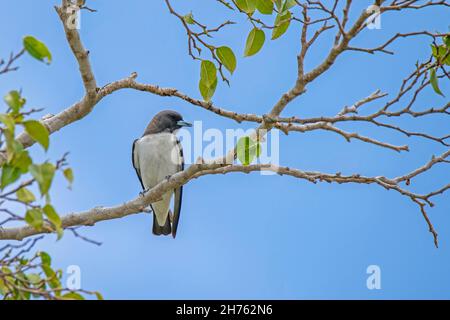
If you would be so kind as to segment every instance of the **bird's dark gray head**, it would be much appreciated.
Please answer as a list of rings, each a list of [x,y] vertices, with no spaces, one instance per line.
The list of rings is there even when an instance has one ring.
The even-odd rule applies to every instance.
[[[173,133],[174,131],[179,129],[182,127],[190,127],[193,125],[184,121],[182,117],[178,112],[170,110],[165,110],[156,114],[147,127],[143,135],[160,133],[163,132],[169,132]]]

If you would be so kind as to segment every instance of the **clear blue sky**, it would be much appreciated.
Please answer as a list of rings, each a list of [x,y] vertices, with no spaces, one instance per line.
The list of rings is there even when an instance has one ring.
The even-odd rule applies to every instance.
[[[429,212],[440,236],[440,249],[434,249],[432,238],[418,209],[410,200],[376,186],[312,184],[289,177],[265,176],[257,173],[202,177],[185,186],[181,221],[177,239],[155,237],[151,233],[151,215],[140,214],[82,229],[84,234],[102,242],[100,248],[84,242],[67,233],[59,243],[50,235],[39,246],[53,255],[55,265],[64,269],[71,264],[82,267],[82,287],[101,291],[106,298],[287,298],[450,298],[450,204],[448,195],[436,198],[436,207]],[[50,153],[44,156],[38,147],[32,148],[38,158],[56,158],[70,150],[70,162],[75,172],[75,185],[70,192],[59,177],[53,189],[53,199],[60,213],[74,212],[98,206],[116,205],[135,197],[141,189],[130,160],[131,142],[141,135],[148,122],[157,111],[169,108],[177,110],[189,121],[203,121],[203,128],[250,128],[251,124],[240,125],[178,100],[134,91],[121,91],[103,100],[88,117],[52,135]],[[198,98],[199,65],[187,55],[185,32],[177,20],[169,15],[163,1],[116,1],[96,0],[90,5],[100,12],[83,15],[81,35],[90,55],[99,86],[137,71],[142,82],[177,88]],[[0,14],[0,56],[5,57],[12,50],[20,49],[22,36],[31,34],[44,41],[53,52],[54,62],[49,67],[25,56],[20,62],[21,70],[0,78],[1,92],[21,88],[30,106],[45,107],[45,113],[57,113],[82,97],[83,90],[76,63],[69,49],[59,20],[51,5],[58,1],[4,0]],[[402,154],[356,141],[349,143],[334,134],[317,132],[300,135],[281,136],[281,164],[306,170],[396,176],[425,163],[431,155],[443,152],[442,146],[418,139],[411,139],[383,130],[357,125],[353,129],[393,143],[409,143],[412,152]],[[429,57],[429,39],[421,37],[410,41],[401,40],[392,47],[398,53],[393,56],[344,53],[328,73],[309,86],[308,92],[286,109],[286,114],[303,116],[330,115],[379,88],[392,94],[415,62]],[[231,88],[220,83],[213,101],[219,105],[240,112],[266,113],[295,79],[296,55],[299,49],[299,25],[294,25],[280,40],[267,42],[260,54],[250,58],[242,58],[245,37],[251,26],[239,17],[240,24],[228,28],[214,43],[230,45],[239,55],[238,67],[231,79]],[[381,43],[397,32],[428,30],[447,32],[449,10],[428,9],[421,12],[413,11],[383,15],[382,30],[365,31],[355,44],[371,46]],[[448,132],[449,118],[429,117],[421,120],[401,119],[404,125],[440,135]],[[448,183],[449,167],[439,166],[415,181],[414,190],[423,191]],[[205,23],[221,23],[227,11],[217,6],[205,5],[205,1],[189,1],[195,16]],[[380,265],[382,273],[382,290],[366,289],[366,267],[372,264]],[[447,101],[428,88],[416,106],[423,108],[442,105]],[[329,42],[323,40],[307,59],[307,69],[317,64],[329,48]],[[173,5],[182,12],[189,12],[189,5],[174,0]],[[370,1],[356,1],[358,11]],[[442,84],[442,91],[449,93],[449,86]]]

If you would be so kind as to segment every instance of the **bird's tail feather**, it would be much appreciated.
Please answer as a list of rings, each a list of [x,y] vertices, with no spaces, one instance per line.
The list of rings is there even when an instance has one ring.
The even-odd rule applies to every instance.
[[[160,226],[157,221],[155,214],[153,216],[153,226],[152,231],[154,235],[167,235],[171,234],[171,229],[170,214],[167,215],[167,218],[165,223],[164,226]]]

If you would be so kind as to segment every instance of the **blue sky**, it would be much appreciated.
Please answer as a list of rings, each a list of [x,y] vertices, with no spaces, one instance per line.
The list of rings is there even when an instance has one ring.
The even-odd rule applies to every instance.
[[[86,243],[68,233],[59,243],[50,235],[38,247],[51,253],[55,265],[63,269],[70,265],[80,265],[83,288],[101,291],[106,298],[166,299],[265,298],[276,299],[343,298],[450,298],[450,204],[448,195],[435,198],[436,207],[428,212],[439,233],[440,249],[435,249],[425,223],[416,205],[395,193],[374,186],[321,184],[315,185],[289,177],[265,176],[256,173],[201,177],[185,186],[181,221],[177,239],[154,237],[151,233],[151,215],[140,214],[82,229],[83,234],[102,242],[100,247]],[[50,152],[45,156],[38,146],[31,147],[37,158],[59,158],[66,150],[75,173],[73,191],[67,190],[64,181],[58,177],[53,188],[53,200],[60,213],[70,213],[98,206],[116,205],[135,197],[141,189],[130,160],[131,144],[140,135],[154,114],[168,108],[179,111],[187,121],[203,121],[203,128],[251,128],[252,124],[239,124],[178,100],[129,90],[116,93],[100,102],[88,117],[52,135]],[[83,14],[80,32],[100,86],[138,71],[141,82],[177,88],[194,97],[198,97],[199,65],[187,55],[186,36],[178,20],[169,15],[163,1],[116,1],[96,0],[90,5],[100,11],[94,14]],[[11,50],[20,50],[22,36],[31,34],[44,41],[53,53],[53,63],[49,67],[26,56],[20,60],[20,70],[0,78],[1,92],[22,88],[30,107],[45,107],[45,113],[57,113],[81,98],[83,89],[75,60],[69,49],[59,20],[52,6],[58,1],[4,0],[0,14],[0,56],[6,57]],[[319,132],[297,135],[280,135],[280,163],[304,170],[395,176],[405,173],[429,160],[430,156],[445,151],[442,146],[418,139],[408,139],[398,134],[359,124],[351,129],[393,143],[409,144],[411,153],[400,153],[355,141],[348,143],[340,136]],[[285,114],[304,116],[331,115],[379,88],[393,94],[416,61],[427,59],[430,53],[429,38],[420,37],[410,40],[400,40],[392,46],[396,56],[344,53],[329,71],[309,86],[307,93],[286,108]],[[213,100],[219,106],[245,113],[266,113],[295,80],[296,54],[299,50],[299,25],[294,25],[278,41],[268,41],[260,53],[250,58],[242,58],[246,35],[251,27],[242,17],[215,39],[213,43],[230,45],[238,55],[238,69],[231,78],[231,88],[220,82]],[[354,45],[373,46],[381,43],[397,32],[427,30],[444,32],[448,30],[448,10],[431,9],[388,14],[382,18],[382,30],[364,31]],[[226,18],[227,10],[200,0],[183,3],[174,0],[173,5],[180,13],[192,11],[201,22],[217,25]],[[407,118],[400,120],[403,125],[439,135],[448,134],[448,118],[431,116],[420,120]],[[441,165],[414,182],[414,190],[424,192],[448,183],[449,168]],[[319,63],[329,48],[330,37],[326,37],[311,51],[306,63],[307,70]],[[368,290],[366,268],[373,264],[381,267],[382,290]],[[429,88],[417,102],[418,109],[444,105],[448,100],[438,96]],[[369,2],[358,0],[354,12],[362,10]],[[441,91],[449,93],[449,84],[441,83]]]

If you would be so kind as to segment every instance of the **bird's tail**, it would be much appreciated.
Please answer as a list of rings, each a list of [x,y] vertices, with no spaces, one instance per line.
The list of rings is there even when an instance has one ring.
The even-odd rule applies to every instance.
[[[167,216],[166,222],[165,222],[164,226],[160,226],[157,221],[155,214],[153,214],[153,226],[152,231],[154,235],[167,235],[171,234],[171,229],[170,212]]]

